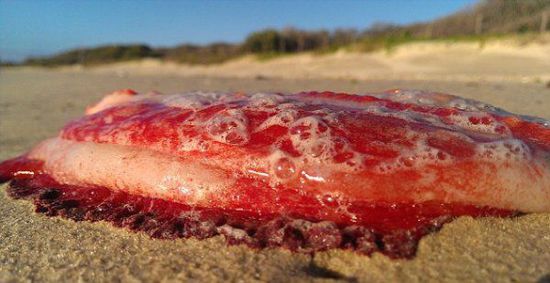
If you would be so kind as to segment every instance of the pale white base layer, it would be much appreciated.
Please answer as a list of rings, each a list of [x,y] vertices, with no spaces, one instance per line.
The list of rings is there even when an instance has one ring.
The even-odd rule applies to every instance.
[[[188,203],[198,203],[207,202],[213,194],[222,191],[231,185],[231,179],[222,171],[207,167],[198,160],[191,160],[141,148],[117,145],[70,141],[58,138],[53,138],[44,141],[37,146],[29,153],[29,157],[45,161],[44,170],[60,183],[87,186],[91,185],[105,187],[116,190],[121,190],[145,196],[176,200]]]
[[[225,196],[239,193],[239,189],[234,186],[236,175],[230,173],[236,168],[225,171],[220,169],[220,163],[205,159],[177,156],[137,147],[70,141],[58,138],[54,138],[42,142],[29,153],[29,157],[46,161],[43,169],[60,183],[87,186],[94,185],[141,195],[173,200],[190,204],[208,205],[214,203],[222,207]],[[417,169],[423,178],[409,184],[397,183],[390,180],[381,187],[367,176],[346,174],[334,179],[330,178],[314,187],[309,186],[301,189],[318,191],[320,196],[351,200],[355,199],[377,201],[439,201],[449,203],[460,203],[481,205],[527,212],[537,212],[550,211],[550,173],[545,161],[540,158],[531,160],[522,160],[495,163],[495,167],[475,166],[472,171],[460,170],[438,171],[428,166]],[[246,171],[246,166],[240,170]]]

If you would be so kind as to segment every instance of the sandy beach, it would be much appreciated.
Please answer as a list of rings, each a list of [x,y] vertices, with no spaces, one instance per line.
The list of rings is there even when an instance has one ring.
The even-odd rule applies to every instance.
[[[534,214],[508,219],[462,217],[422,240],[416,257],[411,260],[391,260],[379,254],[369,257],[337,250],[310,255],[293,253],[279,249],[256,251],[243,246],[227,246],[221,237],[200,241],[193,239],[157,240],[103,223],[74,222],[59,218],[50,218],[34,213],[32,205],[25,201],[14,201],[5,195],[3,185],[0,193],[0,282],[176,282],[180,281],[233,282],[269,281],[274,282],[397,282],[550,282],[550,213]],[[445,92],[483,101],[513,112],[550,119],[550,44],[541,44],[522,47],[485,47],[482,51],[469,45],[445,46],[414,46],[409,53],[397,50],[393,55],[335,53],[317,59],[311,54],[285,57],[264,62],[246,58],[220,66],[200,67],[181,66],[153,61],[135,62],[92,68],[70,67],[52,70],[29,68],[10,68],[0,70],[0,160],[20,154],[40,140],[55,135],[61,126],[71,119],[81,115],[86,105],[98,100],[104,93],[123,88],[170,93],[194,90],[255,92],[260,91],[291,92],[306,90],[328,90],[361,93],[395,88],[420,89]],[[445,49],[429,60],[427,55],[438,48]],[[427,62],[416,69],[418,62]]]

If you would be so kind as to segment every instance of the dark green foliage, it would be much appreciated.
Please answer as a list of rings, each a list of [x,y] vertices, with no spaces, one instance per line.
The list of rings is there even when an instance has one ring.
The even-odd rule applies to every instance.
[[[357,38],[357,32],[354,30],[344,30],[340,29],[331,33],[325,30],[315,31],[305,31],[292,28],[288,28],[280,31],[270,29],[253,33],[246,39],[243,45],[244,51],[252,53],[262,53],[266,54],[277,53],[291,53],[315,50],[325,50],[335,46],[340,47],[355,42]]]
[[[428,23],[421,23],[405,26],[398,26],[390,24],[378,24],[374,25],[363,33],[358,46],[360,50],[369,51],[384,49],[388,50],[397,45],[411,41],[432,40],[445,40],[449,41],[466,40],[482,41],[507,34],[539,32],[543,10],[550,14],[550,0],[485,0],[470,8]],[[480,24],[477,31],[476,24]]]
[[[284,47],[283,43],[282,38],[279,32],[275,30],[270,29],[262,31],[255,32],[248,36],[244,43],[243,48],[245,50],[254,53],[284,52]]]
[[[89,48],[77,49],[58,54],[51,57],[41,58],[31,58],[25,61],[25,64],[29,65],[52,66],[78,64],[87,65],[91,65],[139,59],[147,57],[158,57],[158,53],[146,45],[111,45],[94,48]]]
[[[0,60],[0,67],[7,67],[16,66],[17,64],[17,63],[9,61]]]
[[[206,64],[221,63],[225,61],[236,57],[242,55],[242,51],[237,45],[224,43],[214,43],[206,46],[190,45],[181,45],[173,48],[159,49],[159,53],[162,54],[162,58],[169,61],[173,61],[181,63],[194,64]]]
[[[476,34],[476,19],[479,17],[481,21],[481,34],[503,34],[521,32],[538,32],[540,28],[542,12],[546,10],[550,13],[550,0],[485,0],[472,7],[449,16],[428,23],[413,25],[407,28],[415,36],[445,37],[452,36],[464,36]]]

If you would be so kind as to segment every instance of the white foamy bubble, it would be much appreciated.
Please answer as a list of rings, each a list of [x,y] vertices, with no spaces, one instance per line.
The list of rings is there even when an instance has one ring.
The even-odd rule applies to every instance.
[[[291,125],[289,130],[291,142],[296,149],[303,154],[310,155],[314,157],[319,157],[329,150],[332,146],[331,135],[329,127],[324,123],[320,117],[316,116],[307,116],[297,120]]]
[[[276,106],[285,100],[284,96],[280,95],[281,94],[265,93],[256,93],[250,97],[250,101],[248,105],[250,107],[274,107]]]
[[[279,110],[292,109],[296,109],[301,107],[306,104],[302,103],[304,102],[296,101],[294,101],[291,103],[286,102],[286,100],[276,106],[276,109]]]
[[[303,160],[299,158],[295,158],[290,156],[284,152],[277,149],[273,149],[271,153],[267,158],[270,173],[267,175],[275,177],[274,179],[269,182],[282,183],[289,181],[293,179],[297,176],[301,169],[301,165],[303,164]]]
[[[394,90],[382,93],[367,94],[376,97],[402,103],[408,103],[436,107],[450,107],[466,111],[480,111],[487,110],[487,105],[481,102],[475,100],[467,99],[452,95],[434,92],[429,92],[417,90]]]
[[[302,140],[310,139],[314,139],[321,136],[327,136],[329,130],[328,126],[324,123],[320,117],[316,116],[307,116],[299,119],[292,123],[290,130],[290,134],[297,136]]]
[[[213,92],[191,92],[184,95],[173,95],[167,96],[162,99],[162,103],[168,106],[181,108],[186,109],[197,109],[215,102],[219,99],[222,94]]]
[[[290,159],[286,157],[283,157],[279,159],[273,164],[273,169],[274,175],[278,178],[282,180],[290,179],[296,176],[296,168],[294,162]]]
[[[230,145],[242,145],[248,143],[250,138],[248,128],[248,120],[241,109],[229,109],[215,114],[206,124],[206,129],[209,135],[213,140]]]
[[[496,120],[492,117],[482,112],[469,112],[459,115],[453,115],[449,116],[449,120],[452,121],[455,127],[457,126],[462,129],[471,132],[483,134],[495,137],[509,137],[512,135],[510,130],[507,125]]]
[[[256,131],[261,131],[273,126],[277,126],[288,127],[295,121],[298,115],[297,111],[294,109],[285,109],[274,115],[270,117],[260,124],[255,130]]]
[[[480,144],[476,149],[476,154],[479,158],[491,160],[507,161],[532,160],[532,154],[530,148],[522,141],[518,139],[508,139],[506,140],[498,141]]]
[[[422,167],[429,164],[434,164],[447,165],[452,163],[454,159],[453,157],[437,149],[430,146],[426,143],[426,135],[416,140],[413,149],[409,148],[397,148],[400,155],[396,158],[380,163],[375,169],[379,173],[390,173],[399,170]]]

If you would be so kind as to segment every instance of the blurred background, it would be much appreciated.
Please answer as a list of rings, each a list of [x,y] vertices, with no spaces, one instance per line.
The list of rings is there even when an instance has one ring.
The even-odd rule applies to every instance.
[[[415,42],[444,41],[450,43],[478,41],[482,46],[487,41],[501,39],[513,35],[526,44],[545,32],[550,25],[550,0],[456,0],[442,1],[430,0],[408,1],[401,0],[377,1],[152,1],[12,1],[2,0],[0,6],[0,57],[4,65],[25,65],[54,66],[78,64],[93,65],[148,58],[171,62],[193,64],[213,64],[226,62],[250,54],[258,54],[260,59],[270,59],[281,55],[311,52],[321,55],[344,50],[357,52],[390,51],[402,45]]]
[[[119,74],[140,72],[194,75],[213,75],[218,77],[297,78],[381,79],[496,80],[528,81],[550,83],[550,55],[548,30],[550,25],[550,0],[503,0],[333,1],[115,1],[14,1],[0,0],[0,63],[2,67],[25,66],[56,67],[64,66],[93,67],[110,65],[111,69]]]

